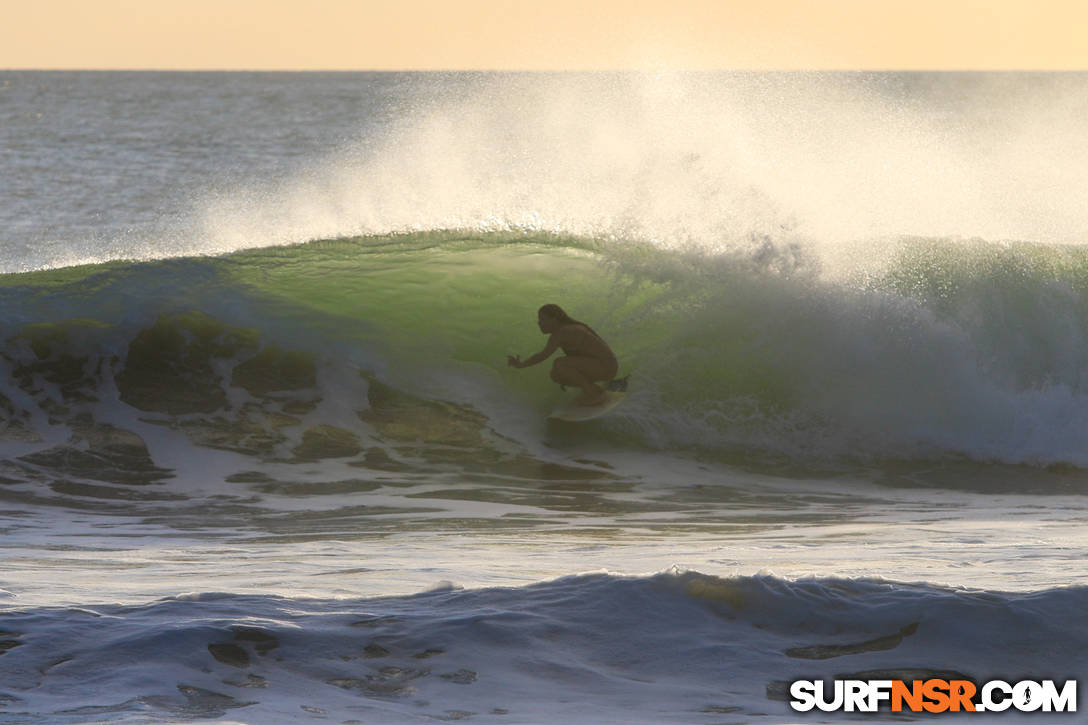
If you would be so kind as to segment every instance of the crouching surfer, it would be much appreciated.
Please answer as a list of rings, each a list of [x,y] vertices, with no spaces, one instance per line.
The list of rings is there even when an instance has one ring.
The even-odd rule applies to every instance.
[[[550,335],[544,349],[523,361],[516,355],[507,355],[508,365],[519,368],[535,365],[551,357],[557,349],[562,349],[565,355],[555,360],[550,375],[551,379],[562,386],[576,386],[582,389],[582,394],[573,402],[577,405],[587,407],[603,405],[607,400],[605,389],[596,383],[612,380],[618,371],[618,361],[607,343],[587,325],[572,318],[557,304],[544,304],[538,311],[538,325],[542,333]]]

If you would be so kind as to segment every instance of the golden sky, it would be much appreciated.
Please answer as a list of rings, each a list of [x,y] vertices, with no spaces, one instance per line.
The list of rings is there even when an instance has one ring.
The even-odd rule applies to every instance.
[[[1088,69],[1088,0],[32,0],[5,0],[0,33],[0,68],[380,70],[395,69],[496,69],[507,70],[668,68],[688,69]]]

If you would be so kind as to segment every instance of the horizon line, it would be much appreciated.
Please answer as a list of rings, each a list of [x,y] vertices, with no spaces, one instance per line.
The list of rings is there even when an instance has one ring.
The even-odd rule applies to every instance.
[[[584,74],[629,73],[653,74],[658,73],[681,73],[685,74],[708,73],[1081,73],[1088,72],[1088,67],[1053,68],[1024,66],[1020,67],[933,67],[829,67],[803,68],[779,67],[755,68],[746,67],[698,68],[639,67],[619,68],[369,68],[294,68],[220,67],[213,68],[185,67],[0,67],[0,72],[100,72],[225,73],[236,72],[259,73],[474,73],[519,74],[576,73]]]

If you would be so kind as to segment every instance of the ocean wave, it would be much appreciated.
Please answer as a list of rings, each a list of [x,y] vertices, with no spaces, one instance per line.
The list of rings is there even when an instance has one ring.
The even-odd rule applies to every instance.
[[[177,421],[199,415],[233,418],[260,399],[281,398],[278,414],[299,416],[347,393],[364,396],[368,377],[415,396],[474,407],[500,435],[518,429],[517,417],[543,415],[556,393],[543,368],[514,372],[503,364],[506,353],[529,353],[544,343],[532,324],[537,305],[557,301],[610,340],[633,384],[628,403],[585,431],[608,442],[653,449],[684,449],[729,457],[756,453],[796,460],[965,458],[982,462],[1086,465],[1083,441],[1088,429],[1084,370],[1088,368],[1088,257],[1078,248],[956,240],[900,239],[880,265],[829,275],[804,241],[785,228],[779,235],[754,234],[721,250],[665,248],[638,239],[586,238],[523,231],[479,233],[452,231],[319,241],[226,255],[126,264],[114,263],[6,276],[0,290],[8,317],[3,331],[4,399],[8,441],[53,440],[57,425],[108,400]],[[326,408],[331,418],[317,422],[338,427],[349,414]]]
[[[704,722],[708,714],[730,714],[741,721],[789,715],[784,682],[877,672],[909,679],[951,673],[976,681],[1019,676],[1073,678],[1086,672],[1082,628],[1074,615],[1086,605],[1083,587],[1017,594],[952,589],[876,580],[818,579],[783,580],[770,575],[722,578],[696,572],[674,570],[640,578],[588,573],[518,588],[441,589],[408,596],[328,600],[249,595],[183,596],[132,606],[9,608],[0,613],[0,669],[5,683],[0,693],[5,718],[43,718],[54,723],[125,717],[177,721],[226,717],[285,723],[309,713],[337,717],[374,716],[387,722],[499,713],[514,722],[554,721],[558,716],[577,722],[612,722],[619,712],[629,722]]]

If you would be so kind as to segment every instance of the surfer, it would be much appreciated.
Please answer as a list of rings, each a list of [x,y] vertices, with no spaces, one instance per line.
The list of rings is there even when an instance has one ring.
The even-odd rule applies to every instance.
[[[584,393],[573,402],[578,405],[588,407],[602,405],[607,401],[605,389],[595,383],[612,380],[618,369],[617,359],[607,343],[589,326],[570,317],[558,304],[546,304],[538,309],[538,325],[542,333],[550,335],[543,350],[522,361],[518,355],[507,355],[507,364],[518,369],[534,365],[547,359],[560,347],[565,354],[554,362],[550,376],[552,380],[564,387],[568,385],[579,386]]]

